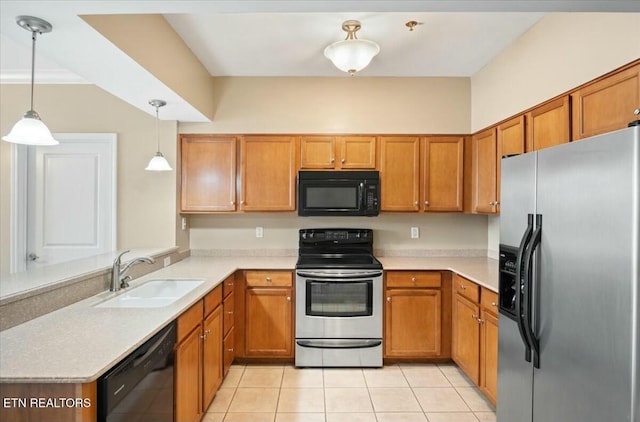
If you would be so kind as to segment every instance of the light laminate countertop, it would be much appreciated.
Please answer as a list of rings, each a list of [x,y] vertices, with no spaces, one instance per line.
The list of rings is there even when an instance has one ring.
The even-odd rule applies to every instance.
[[[163,278],[176,279],[204,279],[204,283],[171,305],[159,308],[95,308],[94,306],[118,294],[105,292],[1,332],[0,337],[0,383],[85,383],[94,381],[191,306],[238,269],[276,269],[293,270],[297,257],[248,257],[191,257],[130,282],[132,287],[153,279]],[[497,261],[489,258],[455,257],[422,257],[418,258],[396,257],[380,257],[385,270],[452,270],[492,290],[497,291]]]

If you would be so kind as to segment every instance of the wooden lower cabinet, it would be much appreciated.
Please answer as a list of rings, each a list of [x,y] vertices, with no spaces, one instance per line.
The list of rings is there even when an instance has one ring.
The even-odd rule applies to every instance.
[[[487,396],[494,406],[496,405],[497,393],[498,355],[498,295],[482,287],[481,293],[480,328],[481,326],[480,337],[480,390]]]
[[[452,348],[452,358],[474,383],[479,384],[479,369],[480,359],[479,355],[480,333],[480,327],[478,323],[479,313],[479,305],[471,301],[460,294],[454,293],[452,329],[453,327]]]
[[[223,359],[222,352],[223,334],[221,296],[222,298],[222,286],[218,286],[203,299],[198,302],[182,314],[177,321],[177,341],[175,361],[175,422],[182,422],[199,421],[211,402],[222,382],[222,371]]]
[[[443,279],[450,274],[437,271],[387,271],[385,275],[385,296],[384,331],[384,358],[413,358],[417,359],[430,358],[449,358],[450,352],[449,319],[450,321],[450,283],[443,283]]]
[[[293,296],[292,271],[245,271],[245,278],[246,289],[244,293],[244,357],[250,357],[269,358],[273,357],[282,358],[293,358]]]

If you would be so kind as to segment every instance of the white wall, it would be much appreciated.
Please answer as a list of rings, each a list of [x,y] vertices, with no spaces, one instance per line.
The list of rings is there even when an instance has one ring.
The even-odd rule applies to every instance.
[[[177,239],[175,218],[176,202],[176,172],[146,172],[144,168],[156,150],[155,133],[155,117],[136,108],[92,85],[35,85],[35,108],[52,132],[80,133],[85,132],[116,132],[118,137],[117,174],[118,183],[117,208],[117,226],[118,248],[153,247],[171,247],[182,241],[186,246],[189,240]],[[9,272],[11,168],[12,144],[0,141],[0,273]],[[0,133],[6,134],[29,107],[29,85],[0,85]],[[177,125],[176,121],[166,121],[160,123],[161,149],[169,161],[175,166]]]
[[[534,26],[471,78],[471,131],[475,132],[600,76],[634,60],[640,58],[640,13],[603,14],[599,13],[554,13],[545,16]],[[487,250],[490,256],[496,256],[499,243],[499,217],[489,217]]]

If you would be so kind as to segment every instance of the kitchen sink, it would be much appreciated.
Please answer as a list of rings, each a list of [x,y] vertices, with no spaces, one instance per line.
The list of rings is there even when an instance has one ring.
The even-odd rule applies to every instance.
[[[152,280],[117,295],[94,306],[98,308],[154,308],[167,306],[173,303],[204,283],[204,280],[196,279],[159,279]]]

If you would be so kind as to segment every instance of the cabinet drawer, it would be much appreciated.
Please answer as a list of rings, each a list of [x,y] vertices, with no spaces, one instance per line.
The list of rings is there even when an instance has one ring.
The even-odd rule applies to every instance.
[[[481,290],[481,304],[484,309],[497,315],[498,311],[498,294],[483,287]]]
[[[184,338],[195,328],[202,322],[203,318],[203,300],[200,300],[190,308],[178,317],[177,324],[177,341],[178,343]]]
[[[226,297],[225,298],[234,291],[235,277],[234,273],[224,280],[223,285],[223,297]]]
[[[247,287],[288,287],[292,286],[292,273],[288,271],[247,271],[245,274],[246,283]]]
[[[410,271],[390,271],[386,273],[387,288],[395,288],[420,287],[441,288],[441,273],[437,271],[431,271],[427,272],[423,271],[418,271],[414,272]]]
[[[218,285],[215,289],[207,294],[204,298],[204,317],[208,316],[214,309],[222,303],[222,286]]]
[[[455,292],[456,292],[467,298],[475,303],[479,303],[479,290],[480,290],[479,286],[463,277],[455,273],[453,281],[454,286],[453,287]]]
[[[224,312],[223,321],[223,325],[224,335],[226,336],[231,329],[234,325],[234,310],[235,306],[234,295],[232,292],[228,297],[226,297],[223,303],[223,314]]]

